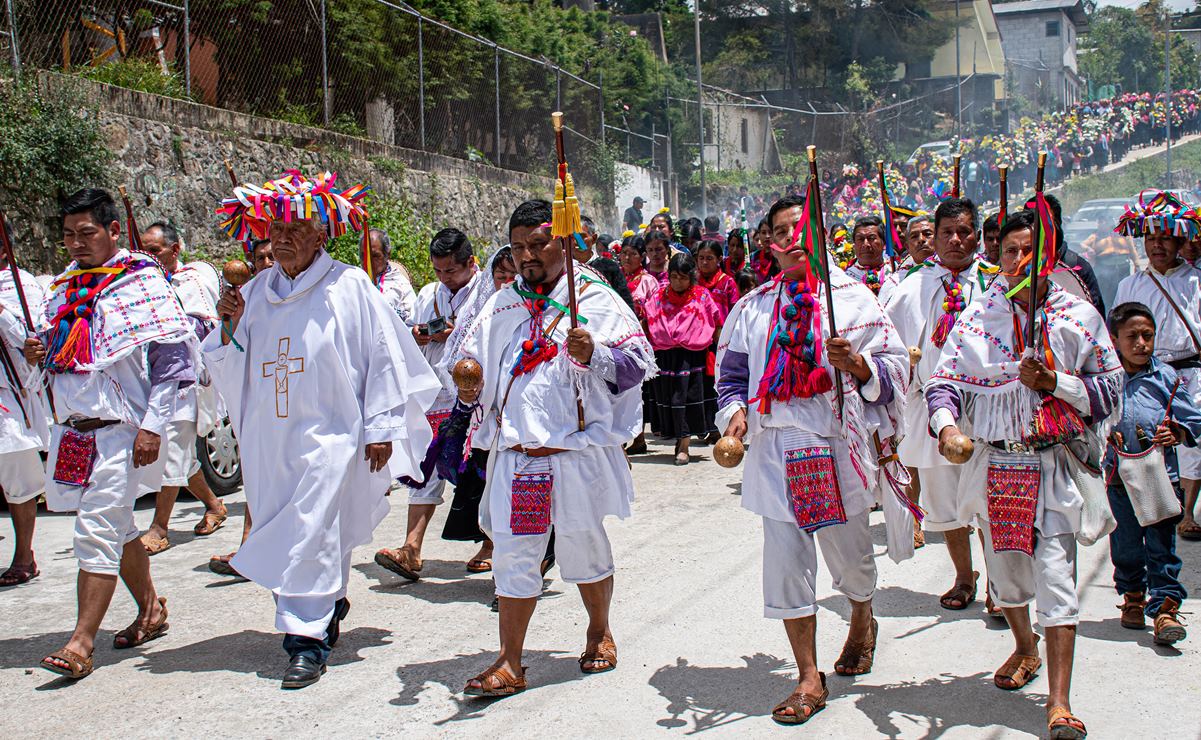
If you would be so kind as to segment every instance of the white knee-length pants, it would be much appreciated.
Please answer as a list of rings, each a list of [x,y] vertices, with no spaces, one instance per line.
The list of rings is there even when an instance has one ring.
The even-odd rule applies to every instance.
[[[1079,622],[1079,607],[1076,564],[1077,544],[1072,534],[1047,537],[1036,533],[1033,557],[1020,552],[994,552],[988,523],[983,523],[985,559],[988,571],[990,593],[995,603],[1002,608],[1022,607],[1035,602],[1037,621],[1043,627],[1075,625]]]
[[[14,452],[0,454],[0,489],[3,489],[5,500],[11,504],[20,504],[33,499],[43,492],[45,485],[45,469],[37,449],[27,449]]]
[[[926,512],[922,525],[924,530],[933,532],[953,530],[968,526],[973,518],[967,514],[963,502],[964,498],[961,492],[963,465],[940,465],[927,468],[919,468],[920,491],[919,502]]]
[[[494,532],[493,572],[497,595],[509,598],[534,598],[541,594],[543,583],[541,568],[550,534],[522,535]],[[555,530],[555,555],[563,580],[569,583],[582,584],[598,582],[614,574],[615,569],[611,547],[603,526],[598,525],[595,529],[570,532]]]
[[[869,525],[869,513],[865,511],[849,517],[846,523],[824,527],[810,535],[794,523],[763,517],[764,535],[763,590],[765,618],[792,619],[815,615],[817,609],[816,586],[817,563],[816,544],[820,543],[822,554],[833,580],[833,587],[854,601],[863,602],[871,599],[876,588],[877,574]]]

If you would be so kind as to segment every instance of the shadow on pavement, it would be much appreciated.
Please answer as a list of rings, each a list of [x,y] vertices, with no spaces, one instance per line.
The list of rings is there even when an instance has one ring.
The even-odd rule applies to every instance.
[[[388,594],[401,594],[434,604],[454,604],[459,603],[489,605],[496,593],[490,574],[466,574],[461,561],[424,560],[421,580],[413,582],[391,572],[373,562],[356,564],[353,568],[377,583],[368,587],[373,592]],[[541,598],[559,597],[562,593],[546,587],[553,579],[544,577],[544,589]]]
[[[449,659],[400,666],[396,672],[402,686],[400,694],[389,702],[396,706],[413,706],[419,703],[420,694],[432,685],[442,686],[452,694],[456,709],[455,713],[432,724],[440,726],[448,723],[481,718],[485,710],[500,699],[466,697],[461,693],[468,680],[485,670],[497,659],[498,651],[483,651],[475,653],[459,655]],[[523,661],[527,669],[528,694],[541,688],[587,678],[580,671],[577,655],[553,651],[538,650],[524,652]]]
[[[215,636],[209,639],[170,649],[144,653],[145,663],[136,667],[152,674],[183,672],[229,671],[254,674],[263,679],[279,681],[288,665],[288,658],[282,647],[282,634],[251,630],[245,630],[236,633]],[[357,627],[342,631],[338,644],[332,652],[329,662],[330,669],[364,660],[359,651],[390,644],[390,630],[371,627]]]
[[[979,620],[988,627],[1007,628],[1003,620],[986,618],[983,607],[983,599],[978,599],[963,610],[948,610],[941,607],[938,600],[938,595],[915,591],[901,586],[892,586],[876,590],[873,599],[873,611],[876,616],[886,618],[936,618],[933,622],[924,624],[897,637],[904,637],[925,631],[936,625],[964,620]],[[819,600],[818,605],[837,614],[845,621],[850,621],[850,606],[847,598],[838,593]]]
[[[912,735],[913,727],[899,727],[893,719],[898,715],[927,728],[923,738],[938,738],[953,728],[998,726],[1039,736],[1044,733],[1045,697],[1029,693],[1000,691],[993,685],[991,671],[967,676],[941,676],[918,682],[875,685],[827,674],[831,702],[850,700],[872,720],[881,737],[897,738],[904,732]],[[744,657],[745,667],[707,667],[690,665],[686,659],[678,658],[675,665],[658,668],[649,682],[668,701],[667,716],[657,721],[659,727],[672,729],[685,728],[688,735],[723,727],[750,718],[769,718],[775,704],[789,695],[796,686],[794,662],[761,653]],[[812,721],[820,727],[824,718],[820,715]]]

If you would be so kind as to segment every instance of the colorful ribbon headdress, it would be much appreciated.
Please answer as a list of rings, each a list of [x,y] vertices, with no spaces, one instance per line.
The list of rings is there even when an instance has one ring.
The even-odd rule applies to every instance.
[[[1143,237],[1151,233],[1165,233],[1191,240],[1201,236],[1201,217],[1196,208],[1191,208],[1170,192],[1145,190],[1139,194],[1138,203],[1128,205],[1125,212],[1119,219],[1114,231],[1130,237]],[[1149,193],[1153,193],[1149,199],[1145,196]]]
[[[360,184],[344,189],[334,187],[338,177],[335,173],[323,172],[314,179],[309,179],[296,170],[288,170],[278,179],[259,185],[248,183],[235,187],[233,196],[223,200],[215,212],[223,217],[221,228],[232,238],[244,241],[248,234],[258,239],[268,238],[270,224],[274,221],[310,220],[315,218],[320,221],[331,238],[340,236],[350,230],[362,230],[366,224],[367,212],[360,202],[371,187]]]

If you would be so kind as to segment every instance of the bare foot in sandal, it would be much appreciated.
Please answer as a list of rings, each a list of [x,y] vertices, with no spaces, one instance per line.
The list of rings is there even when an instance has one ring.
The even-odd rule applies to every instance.
[[[467,696],[488,697],[495,698],[509,696],[523,692],[527,687],[525,676],[526,668],[510,666],[505,662],[499,660],[481,673],[468,681],[463,691]]]
[[[824,673],[818,672],[816,678],[801,679],[791,695],[777,705],[772,711],[772,719],[781,724],[804,724],[818,712],[825,708],[829,694]]]
[[[977,599],[977,588],[978,572],[973,572],[971,583],[958,582],[947,592],[940,597],[940,604],[944,609],[953,610],[963,610]]]
[[[1035,634],[1031,643],[1016,650],[994,674],[994,684],[999,688],[1010,691],[1022,688],[1033,679],[1041,667],[1042,663],[1038,650],[1039,637]]]
[[[600,638],[588,637],[586,647],[578,661],[582,672],[588,674],[600,673],[615,670],[617,663],[617,655],[616,646],[611,634],[607,632]]]
[[[160,596],[152,601],[149,609],[139,613],[134,622],[114,636],[113,649],[126,649],[142,645],[163,636],[169,629],[166,598]]]

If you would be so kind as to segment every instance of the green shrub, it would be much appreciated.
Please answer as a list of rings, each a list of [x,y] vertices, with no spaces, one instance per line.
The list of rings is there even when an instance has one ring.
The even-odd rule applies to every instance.
[[[137,57],[127,57],[118,61],[101,65],[76,68],[74,73],[87,79],[124,88],[181,99],[189,99],[182,74],[176,72],[172,63],[168,64],[168,73],[164,74],[158,63],[150,59]]]

